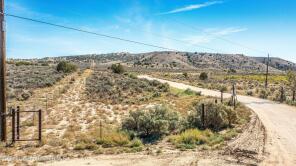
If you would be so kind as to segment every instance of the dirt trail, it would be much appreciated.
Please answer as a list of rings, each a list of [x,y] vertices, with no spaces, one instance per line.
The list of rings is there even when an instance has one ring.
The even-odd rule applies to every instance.
[[[266,129],[267,138],[265,147],[265,151],[268,155],[264,161],[263,161],[262,165],[296,165],[296,138],[295,140],[296,132],[296,108],[287,105],[253,97],[242,96],[238,96],[238,100],[243,103],[254,111],[262,122]],[[189,88],[195,91],[201,91],[203,95],[219,97],[221,92],[199,88],[181,83],[174,82],[160,79],[153,78],[148,76],[140,76],[140,78],[145,78],[150,80],[154,79],[159,81],[163,83],[167,83],[171,86],[181,89],[185,89]],[[226,94],[225,96],[230,98],[230,94]]]

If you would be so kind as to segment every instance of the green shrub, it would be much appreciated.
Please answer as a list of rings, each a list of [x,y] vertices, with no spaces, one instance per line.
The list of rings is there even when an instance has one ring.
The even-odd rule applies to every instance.
[[[176,112],[170,111],[167,107],[161,106],[155,106],[154,108],[147,110],[141,110],[130,112],[129,116],[124,120],[122,124],[122,128],[129,131],[135,132],[137,136],[143,137],[144,138],[156,136],[159,136],[170,133],[170,132],[178,130],[178,127],[180,123],[180,115]]]
[[[207,80],[208,78],[208,74],[206,72],[202,72],[199,77],[200,80]]]
[[[189,88],[187,88],[183,93],[187,95],[193,95],[200,96],[201,94],[201,92],[197,92],[192,90]]]
[[[69,73],[75,72],[77,70],[77,66],[71,63],[64,61],[60,62],[59,62],[57,66],[57,70],[58,72]]]
[[[122,66],[119,62],[118,64],[112,64],[111,67],[112,72],[117,74],[121,74],[125,72],[125,70],[123,66],[123,64]]]
[[[204,118],[205,126],[203,126],[202,121],[202,103],[197,103],[194,107],[195,109],[188,115],[187,120],[187,127],[190,128],[197,128],[201,129],[206,128],[216,131],[218,131],[236,122],[237,116],[235,111],[230,107],[224,105],[220,103],[208,102],[204,102],[205,108],[205,116]]]
[[[144,146],[143,145],[143,144],[141,140],[137,138],[135,138],[130,142],[129,147],[133,148],[138,147]]]

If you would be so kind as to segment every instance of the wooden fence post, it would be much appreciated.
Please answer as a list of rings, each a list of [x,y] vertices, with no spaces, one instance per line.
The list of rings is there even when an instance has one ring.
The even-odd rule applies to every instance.
[[[18,141],[20,138],[20,108],[21,107],[17,106],[16,117],[16,126],[17,124],[16,129],[16,137]]]
[[[11,114],[12,112],[12,122],[11,120],[12,124],[12,144],[15,143],[15,110],[13,107]]]
[[[39,121],[38,119],[39,124],[38,122],[39,125],[38,126],[38,139],[41,144],[42,138],[42,112],[40,109],[38,112],[39,116],[38,117]]]
[[[205,128],[205,104],[203,104],[201,105],[202,109],[201,112],[201,116],[202,126],[204,130]]]

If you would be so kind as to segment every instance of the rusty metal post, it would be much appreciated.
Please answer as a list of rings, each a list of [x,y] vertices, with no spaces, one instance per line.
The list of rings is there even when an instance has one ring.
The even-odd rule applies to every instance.
[[[38,123],[39,121],[38,126],[38,139],[40,143],[42,140],[42,112],[40,109],[38,112],[38,115],[39,113],[38,120],[39,118]]]
[[[12,125],[12,143],[15,143],[15,109],[13,108],[11,112],[12,114],[12,121],[11,119]]]
[[[202,126],[204,130],[205,128],[205,104],[202,104],[201,107],[202,107],[201,112],[201,116]]]
[[[16,115],[16,139],[19,140],[20,138],[20,108],[21,107],[17,106]]]
[[[5,33],[4,14],[4,0],[0,0],[0,44],[0,128],[1,132],[0,133],[1,137],[1,141],[6,141],[7,137],[6,132],[7,134],[6,117],[6,54],[5,37]]]

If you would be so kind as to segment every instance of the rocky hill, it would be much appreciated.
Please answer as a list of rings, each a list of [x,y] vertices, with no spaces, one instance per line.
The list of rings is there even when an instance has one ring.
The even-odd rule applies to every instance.
[[[92,59],[97,65],[100,65],[114,63],[123,63],[128,66],[133,67],[154,69],[187,70],[193,70],[198,69],[200,70],[207,69],[223,71],[229,71],[252,72],[263,72],[266,70],[266,66],[263,61],[259,58],[250,57],[240,54],[230,54],[208,53],[203,53],[179,52],[163,51],[161,52],[152,52],[135,54],[127,53],[94,54],[90,55],[83,55],[62,57],[54,58],[56,60],[67,60],[72,61],[78,63],[91,63]],[[271,63],[270,72],[280,72],[286,70],[288,65],[293,63],[279,59],[275,59],[271,59]]]
[[[270,66],[279,70],[287,71],[288,70],[296,70],[296,64],[292,62],[279,58],[273,57],[271,57],[270,60]],[[267,58],[265,57],[252,57],[256,60],[261,63],[262,63],[266,64],[267,60]]]

